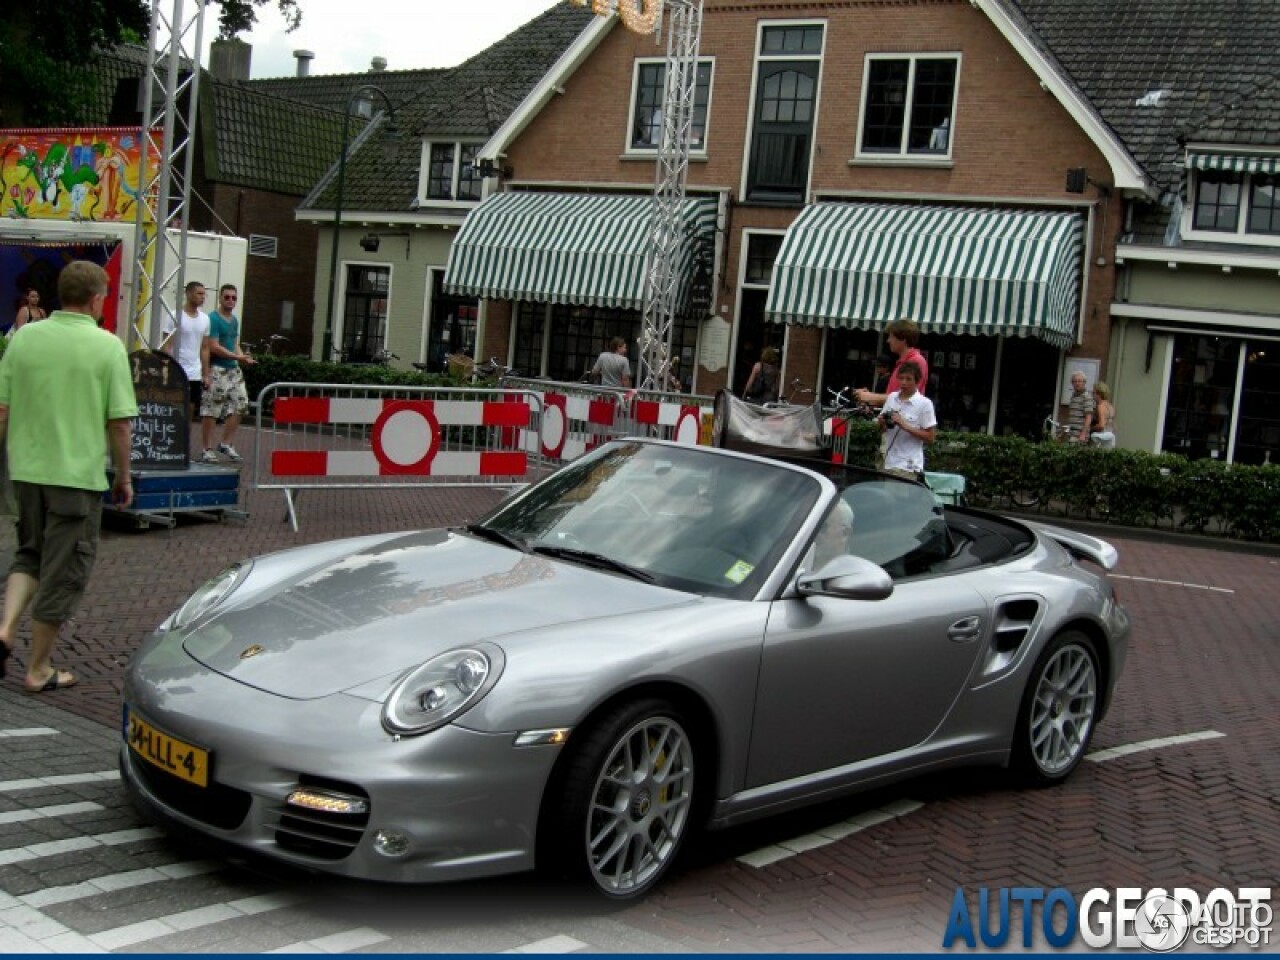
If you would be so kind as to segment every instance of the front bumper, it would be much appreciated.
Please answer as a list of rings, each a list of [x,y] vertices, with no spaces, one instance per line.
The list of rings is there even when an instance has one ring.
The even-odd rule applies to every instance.
[[[312,702],[275,697],[211,673],[179,685],[142,685],[130,677],[124,690],[127,707],[168,735],[211,751],[209,788],[192,787],[157,769],[122,742],[120,756],[121,777],[135,800],[155,818],[255,854],[305,868],[348,877],[405,883],[459,880],[532,869],[537,821],[544,790],[559,746],[514,747],[514,734],[485,734],[450,725],[420,737],[395,738],[381,727],[379,704],[340,694]],[[368,816],[339,830],[342,842],[314,848],[292,842],[286,821],[294,811],[285,800],[300,784],[365,796],[368,801]],[[391,831],[407,839],[407,848],[396,857],[379,852],[373,840],[380,831]]]

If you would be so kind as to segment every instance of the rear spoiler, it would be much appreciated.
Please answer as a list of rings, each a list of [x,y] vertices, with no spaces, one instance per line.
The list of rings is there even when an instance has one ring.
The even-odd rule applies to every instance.
[[[1091,560],[1107,570],[1112,570],[1118,564],[1119,554],[1115,547],[1108,542],[1087,534],[1037,522],[1027,522],[1027,525],[1033,527],[1037,532],[1054,540],[1070,552]]]

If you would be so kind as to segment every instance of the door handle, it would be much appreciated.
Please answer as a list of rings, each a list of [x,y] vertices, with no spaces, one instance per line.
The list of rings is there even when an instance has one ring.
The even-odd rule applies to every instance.
[[[970,616],[955,622],[948,628],[948,638],[954,642],[967,642],[975,639],[980,635],[981,623],[979,616]]]

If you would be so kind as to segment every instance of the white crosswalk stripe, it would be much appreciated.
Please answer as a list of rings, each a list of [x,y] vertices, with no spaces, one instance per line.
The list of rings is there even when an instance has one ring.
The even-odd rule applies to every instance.
[[[1085,759],[1094,762],[1101,762],[1136,753],[1189,743],[1224,737],[1224,733],[1212,730],[1208,730],[1186,734],[1152,739],[1100,750],[1086,755]]]
[[[42,736],[58,735],[60,731],[53,728],[45,727],[33,727],[29,728],[16,728],[0,729],[0,739],[33,737]]]
[[[301,941],[267,951],[274,954],[307,953],[343,953],[385,942],[392,938],[387,935],[368,927],[361,927],[306,941]]]
[[[566,935],[556,935],[504,951],[509,954],[519,954],[524,953],[533,954],[568,953],[587,949],[589,945]]]
[[[101,876],[78,883],[48,888],[21,895],[17,898],[21,903],[38,908],[69,902],[117,890],[141,886],[152,883],[177,879],[215,872],[224,868],[224,864],[213,861],[187,861],[154,868],[146,868]]]
[[[171,934],[230,920],[294,906],[303,902],[303,898],[287,894],[267,894],[216,904],[122,926],[89,935],[88,939],[93,943],[108,950],[114,950],[129,947]]]
[[[34,820],[56,818],[84,813],[101,811],[105,809],[102,805],[87,801],[38,807],[0,813],[0,824],[28,822]]]
[[[95,835],[76,837],[63,840],[51,841],[0,851],[0,866],[104,846],[117,846],[141,840],[156,839],[163,835],[159,830],[147,827],[130,829]]]
[[[90,773],[59,775],[46,777],[37,777],[0,781],[0,793],[13,792],[51,787],[74,785],[98,782],[110,782],[119,780],[118,770],[104,770]]]
[[[924,806],[920,802],[903,799],[869,811],[814,832],[754,851],[736,858],[739,862],[759,868],[801,853],[827,845],[852,834],[895,818],[914,812]]]

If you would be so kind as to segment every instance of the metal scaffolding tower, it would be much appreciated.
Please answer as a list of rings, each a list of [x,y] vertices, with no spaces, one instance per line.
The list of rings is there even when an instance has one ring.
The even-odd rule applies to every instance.
[[[183,288],[198,100],[205,0],[152,0],[146,71],[143,77],[142,130],[140,140],[139,196],[135,221],[136,238],[131,281],[136,307],[132,322],[138,345],[157,346],[165,317],[176,317],[178,306],[164,296],[171,283],[179,290]]]
[[[683,213],[686,193],[702,15],[702,0],[666,0],[663,18],[667,27],[667,46],[663,111],[663,133],[658,149],[652,217],[648,234],[649,259],[646,278],[646,294],[640,348],[638,386],[642,389],[664,389],[669,371],[672,331],[681,296],[677,266],[682,245],[691,241],[684,228]]]

